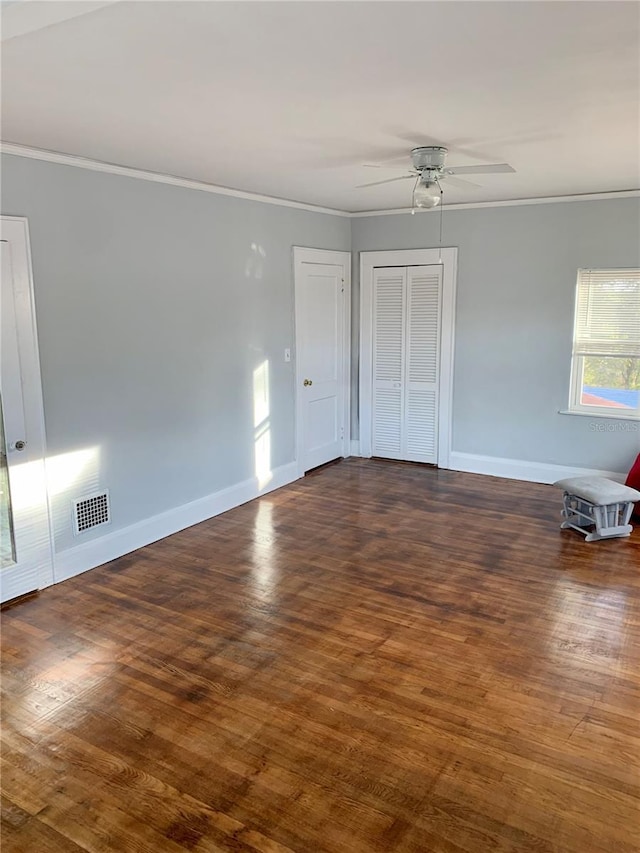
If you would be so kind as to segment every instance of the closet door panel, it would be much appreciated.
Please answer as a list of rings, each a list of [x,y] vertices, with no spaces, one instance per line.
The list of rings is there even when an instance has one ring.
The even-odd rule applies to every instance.
[[[381,268],[374,271],[373,361],[373,414],[372,455],[398,459],[402,458],[403,440],[405,356],[406,270],[402,268]]]
[[[434,464],[437,462],[437,396],[436,391],[410,388],[407,395],[406,412],[406,452],[404,457],[407,461],[426,462]]]
[[[435,464],[437,460],[438,390],[440,332],[441,267],[435,266],[410,267],[407,274],[405,383],[404,444],[404,458],[410,461],[426,462]]]
[[[374,273],[373,362],[373,405],[372,450],[374,456],[435,464],[437,460],[438,390],[440,337],[441,266],[432,266],[376,269]]]

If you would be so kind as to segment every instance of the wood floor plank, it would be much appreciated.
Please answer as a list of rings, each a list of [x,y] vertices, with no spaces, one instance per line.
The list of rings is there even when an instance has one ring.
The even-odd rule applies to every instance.
[[[640,530],[629,538],[588,544],[573,531],[559,531],[559,493],[550,487],[375,460],[351,459],[25,600],[2,613],[2,782],[3,850],[20,853],[131,851],[249,851],[253,853],[508,853],[637,853],[640,839]]]

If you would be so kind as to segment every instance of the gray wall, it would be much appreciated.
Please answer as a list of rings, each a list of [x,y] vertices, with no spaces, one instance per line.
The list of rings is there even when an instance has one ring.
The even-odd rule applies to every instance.
[[[48,446],[55,476],[53,504],[56,550],[71,547],[70,500],[99,488],[111,489],[113,531],[254,477],[253,370],[269,361],[271,461],[274,468],[294,460],[294,408],[293,363],[284,363],[283,351],[294,344],[292,245],[354,251],[354,353],[358,345],[358,252],[437,246],[438,213],[347,219],[10,156],[2,157],[2,213],[29,217]],[[557,414],[567,403],[574,291],[577,267],[638,266],[640,222],[638,199],[622,199],[444,212],[444,244],[459,247],[453,450],[476,454],[624,471],[640,448],[637,424]],[[100,529],[83,535],[82,542],[103,534]]]
[[[55,465],[57,483],[53,503],[57,551],[75,545],[70,526],[70,500],[96,488],[110,488],[114,530],[254,477],[253,370],[269,360],[272,467],[294,460],[294,408],[293,363],[284,363],[284,349],[294,345],[292,245],[342,250],[350,249],[350,224],[347,219],[11,156],[2,158],[2,213],[29,218],[48,448]]]
[[[631,267],[640,265],[640,204],[637,198],[618,199],[445,211],[443,245],[458,247],[458,266],[453,420],[453,451],[623,472],[627,470],[640,449],[639,423],[558,414],[567,407],[576,273],[579,267]],[[363,251],[434,247],[438,242],[439,213],[435,211],[414,215],[388,215],[352,219],[352,249],[354,253],[354,314],[359,315],[359,253]]]

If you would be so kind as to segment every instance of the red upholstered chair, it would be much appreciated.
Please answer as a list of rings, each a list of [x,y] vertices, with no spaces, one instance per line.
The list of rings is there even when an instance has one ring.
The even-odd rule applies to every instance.
[[[625,484],[640,491],[640,455],[639,453],[626,479]],[[635,519],[640,520],[640,502],[636,502],[633,516]]]

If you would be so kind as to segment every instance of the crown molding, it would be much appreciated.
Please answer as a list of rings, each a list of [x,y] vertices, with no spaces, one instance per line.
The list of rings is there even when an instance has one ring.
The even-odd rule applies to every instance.
[[[238,190],[167,174],[133,168],[69,154],[0,141],[0,153],[80,168],[173,186],[260,202],[273,205],[350,218],[357,218],[411,214],[411,208],[351,212]],[[631,190],[511,200],[448,204],[443,207],[448,211],[529,205],[640,197],[640,189]],[[421,210],[417,213],[427,214],[434,212],[429,210]]]
[[[444,210],[460,210],[545,204],[625,198],[640,197],[640,189],[629,190],[547,197],[482,202],[451,204],[442,205]],[[412,208],[352,212],[347,215],[353,218],[412,214]],[[422,214],[433,213],[434,208],[430,210],[417,210],[416,212]]]
[[[168,185],[280,206],[345,217],[351,215],[345,211],[248,192],[166,174],[123,166],[73,155],[6,142],[0,142],[0,153],[90,170]]]

